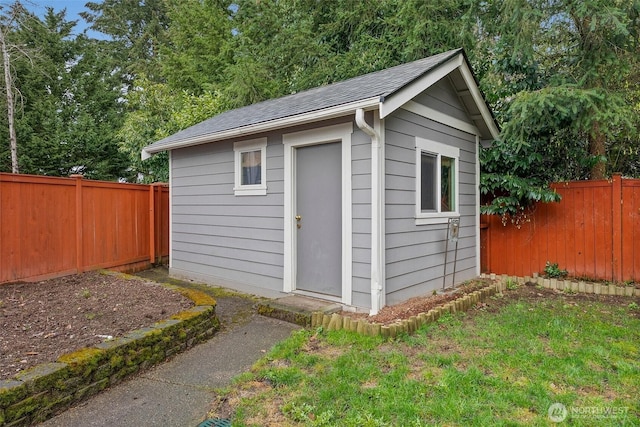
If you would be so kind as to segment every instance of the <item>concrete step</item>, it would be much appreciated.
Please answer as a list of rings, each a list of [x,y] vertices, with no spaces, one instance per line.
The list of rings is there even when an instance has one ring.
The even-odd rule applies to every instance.
[[[311,314],[315,312],[321,312],[325,314],[329,314],[341,311],[343,307],[338,303],[300,295],[288,295],[284,297],[258,302],[255,307],[257,312],[262,315],[274,318],[296,324],[305,327],[311,326]]]

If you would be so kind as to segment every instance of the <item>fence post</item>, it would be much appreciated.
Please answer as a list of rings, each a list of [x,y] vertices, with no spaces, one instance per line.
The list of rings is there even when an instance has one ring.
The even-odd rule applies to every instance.
[[[166,185],[162,183],[154,183],[149,185],[149,217],[150,231],[149,259],[152,264],[157,263],[161,263],[163,254],[162,253],[162,242],[163,232],[162,213],[163,203],[162,205],[163,187]]]
[[[158,263],[162,263],[162,233],[163,229],[162,218],[162,193],[163,185],[159,183],[155,185],[157,190],[155,193],[155,235],[156,258]]]
[[[612,281],[622,281],[622,261],[622,212],[623,204],[622,179],[620,174],[614,174],[612,177],[612,244],[613,251],[612,258]]]
[[[75,196],[76,212],[76,268],[78,274],[84,271],[83,263],[83,213],[82,182],[83,176],[80,174],[73,174],[69,176],[75,179],[75,184],[76,192]]]
[[[155,264],[155,254],[156,250],[155,245],[156,240],[155,207],[155,188],[153,184],[149,186],[149,234],[149,260],[151,264]]]
[[[488,220],[485,215],[481,215],[480,225],[479,229],[480,235],[480,257],[481,273],[486,273],[490,272],[491,268],[490,247],[491,242],[490,235],[491,232]]]

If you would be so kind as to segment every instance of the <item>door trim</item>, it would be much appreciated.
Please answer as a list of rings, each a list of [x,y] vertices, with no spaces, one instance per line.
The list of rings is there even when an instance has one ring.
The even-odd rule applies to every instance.
[[[292,292],[296,290],[296,278],[297,252],[295,235],[296,225],[294,218],[296,214],[295,185],[296,168],[295,148],[303,146],[337,142],[341,142],[342,196],[342,289],[341,302],[346,305],[351,305],[352,299],[352,200],[351,171],[351,138],[353,131],[353,122],[341,124],[286,134],[283,135],[284,155],[284,263],[283,292]]]

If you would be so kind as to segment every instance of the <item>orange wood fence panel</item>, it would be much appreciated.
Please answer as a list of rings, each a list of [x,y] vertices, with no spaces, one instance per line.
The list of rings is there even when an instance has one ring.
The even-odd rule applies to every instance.
[[[534,273],[542,273],[547,261],[558,264],[560,268],[565,269],[573,276],[617,281],[640,280],[640,180],[628,180],[616,176],[610,181],[585,181],[553,184],[552,187],[563,197],[560,203],[539,203],[529,221],[519,229],[510,223],[504,227],[499,216],[482,216],[481,238],[482,256],[481,264],[483,271],[509,275],[530,276]]]
[[[0,283],[22,280],[37,280],[99,268],[121,268],[146,265],[168,256],[168,190],[166,186],[157,184],[153,186],[84,180],[80,177],[70,178],[59,178],[23,175],[0,174]],[[150,253],[151,241],[160,241],[154,254]]]
[[[53,272],[62,274],[75,272],[76,268],[76,236],[75,229],[77,220],[75,206],[76,189],[74,180],[49,180],[48,178],[0,174],[0,282],[45,275]]]
[[[122,184],[102,182],[83,182],[82,203],[82,266],[86,269],[96,269],[142,262],[149,259],[149,247],[148,243],[150,238],[149,217],[149,190],[147,185],[128,185],[123,189]],[[106,231],[101,234],[99,230]]]
[[[622,180],[622,195],[624,203],[622,211],[621,253],[622,259],[622,274],[623,280],[628,280],[635,279],[636,281],[640,280],[640,180]]]

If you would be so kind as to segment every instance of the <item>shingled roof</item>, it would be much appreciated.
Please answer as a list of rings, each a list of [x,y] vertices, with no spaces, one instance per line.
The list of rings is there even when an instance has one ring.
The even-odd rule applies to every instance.
[[[210,142],[231,137],[249,134],[261,124],[278,123],[291,118],[308,118],[310,122],[316,113],[342,106],[357,108],[380,105],[399,91],[427,74],[442,64],[459,55],[463,55],[462,49],[456,49],[419,60],[346,80],[278,98],[227,111],[213,117],[154,143],[143,149],[143,157],[162,151],[195,144]],[[303,123],[304,119],[300,121],[291,124]]]

